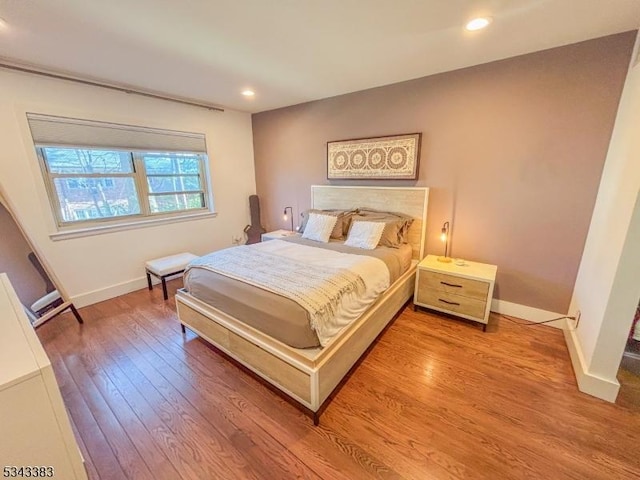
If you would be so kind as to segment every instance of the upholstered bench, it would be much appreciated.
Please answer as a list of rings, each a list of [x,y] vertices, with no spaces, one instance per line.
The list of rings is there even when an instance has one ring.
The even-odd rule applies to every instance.
[[[188,264],[198,256],[191,253],[182,253],[151,260],[146,262],[145,266],[148,285],[149,290],[152,290],[151,274],[160,279],[162,284],[164,300],[168,300],[168,296],[166,284],[166,278],[183,272]]]

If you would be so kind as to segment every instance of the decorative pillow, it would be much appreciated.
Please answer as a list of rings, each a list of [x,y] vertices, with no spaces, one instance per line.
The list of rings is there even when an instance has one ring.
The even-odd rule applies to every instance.
[[[350,219],[356,212],[355,210],[351,211],[337,210],[323,210],[311,209],[305,211],[301,214],[302,220],[299,232],[303,233],[311,213],[336,216],[338,219],[329,238],[338,239],[344,239],[348,233],[350,225]]]
[[[409,228],[413,222],[413,218],[400,213],[385,212],[363,208],[358,210],[358,214],[352,218],[355,221],[360,221],[381,222],[385,224],[385,227],[379,243],[381,246],[385,246],[393,248],[399,248],[402,244],[407,243],[407,236]]]
[[[328,242],[332,231],[338,219],[337,216],[328,215],[313,213],[311,213],[301,238],[304,238],[321,242],[326,243]]]
[[[386,224],[380,222],[354,221],[349,232],[345,245],[359,248],[373,250],[378,244]]]

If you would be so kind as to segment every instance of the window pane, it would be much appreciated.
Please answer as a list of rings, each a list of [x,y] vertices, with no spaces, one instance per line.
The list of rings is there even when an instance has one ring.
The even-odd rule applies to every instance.
[[[45,160],[48,166],[50,172],[62,174],[94,173],[98,174],[111,173],[129,173],[133,172],[131,155],[129,152],[65,148],[59,148],[48,147],[43,148]]]
[[[162,174],[199,174],[200,159],[198,155],[193,154],[175,153],[146,153],[142,155],[147,175]]]
[[[193,194],[187,194],[161,195],[150,196],[149,198],[151,210],[152,213],[158,213],[184,210],[201,208],[205,207],[203,195],[199,193]]]
[[[102,218],[109,218],[136,214],[140,214],[140,207],[137,195],[134,179],[130,177],[92,178],[74,177],[73,179],[65,178],[55,178],[54,183],[57,195],[60,202],[59,206],[63,221],[70,222],[87,219]]]
[[[163,193],[187,191],[201,191],[200,179],[199,176],[150,176],[148,179],[149,193]]]
[[[66,179],[66,185],[68,189],[91,188],[99,186],[103,188],[103,189],[114,188],[115,186],[114,178],[97,178],[93,177],[89,179],[85,178],[74,177]]]

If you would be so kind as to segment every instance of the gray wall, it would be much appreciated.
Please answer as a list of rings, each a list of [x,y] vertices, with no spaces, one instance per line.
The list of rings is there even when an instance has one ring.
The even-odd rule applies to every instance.
[[[442,222],[452,220],[452,255],[498,265],[496,298],[561,313],[567,311],[585,241],[612,128],[636,33],[629,32],[437,75],[253,115],[253,127],[257,190],[261,200],[263,222],[268,229],[288,228],[282,217],[283,206],[293,205],[296,213],[310,206],[310,184],[366,184],[358,181],[326,181],[326,141],[416,132],[423,132],[420,174],[418,182],[396,181],[377,184],[430,186],[431,190],[428,224],[427,252],[441,254],[443,249],[438,237]]]

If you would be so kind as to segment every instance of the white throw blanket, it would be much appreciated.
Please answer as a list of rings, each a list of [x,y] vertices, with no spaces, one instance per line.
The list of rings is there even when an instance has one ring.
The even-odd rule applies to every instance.
[[[344,327],[357,318],[389,285],[390,279],[389,272],[384,262],[376,258],[349,254],[276,240],[252,245],[235,247],[218,251],[195,260],[186,268],[203,268],[275,293],[295,301],[309,313],[310,326],[316,333],[323,346]]]

